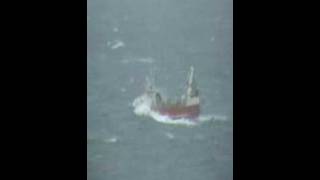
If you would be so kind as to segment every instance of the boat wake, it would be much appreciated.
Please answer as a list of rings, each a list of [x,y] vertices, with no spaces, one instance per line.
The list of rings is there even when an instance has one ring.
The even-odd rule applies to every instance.
[[[156,112],[151,109],[152,99],[145,95],[143,95],[138,97],[133,101],[132,105],[134,108],[134,113],[139,116],[144,116],[149,117],[158,122],[168,124],[178,125],[193,126],[198,125],[205,122],[212,121],[223,121],[227,120],[227,117],[223,116],[213,115],[214,114],[201,115],[196,119],[195,120],[183,118],[179,119],[173,119],[167,116],[162,115]]]

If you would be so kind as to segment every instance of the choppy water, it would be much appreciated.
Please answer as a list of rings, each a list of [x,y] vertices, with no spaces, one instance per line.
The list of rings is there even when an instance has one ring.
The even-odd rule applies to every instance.
[[[168,179],[173,180],[206,180],[210,179],[223,180],[233,179],[233,102],[232,17],[232,0],[88,0],[88,62],[87,87],[88,115],[87,162],[88,180],[115,180],[119,179],[146,180]],[[197,126],[182,126],[157,122],[151,118],[136,116],[133,111],[132,101],[141,94],[144,88],[145,77],[152,70],[157,85],[167,94],[171,96],[179,96],[185,86],[186,76],[192,64],[195,68],[195,74],[201,97],[203,114],[216,117]]]

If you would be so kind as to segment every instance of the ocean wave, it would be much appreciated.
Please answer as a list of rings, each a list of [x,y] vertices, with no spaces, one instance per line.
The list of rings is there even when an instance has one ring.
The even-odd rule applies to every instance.
[[[144,57],[140,58],[133,58],[125,59],[121,60],[121,63],[125,64],[132,63],[140,63],[151,64],[155,62],[155,59],[151,57]]]
[[[125,47],[125,43],[123,41],[119,40],[115,40],[113,41],[109,41],[107,42],[107,46],[111,48],[112,50],[117,49],[123,47]]]
[[[109,137],[111,138],[107,138],[103,140],[105,143],[116,143],[118,141],[118,137]]]
[[[169,139],[174,139],[175,137],[175,135],[174,134],[169,132],[165,132],[164,135]]]

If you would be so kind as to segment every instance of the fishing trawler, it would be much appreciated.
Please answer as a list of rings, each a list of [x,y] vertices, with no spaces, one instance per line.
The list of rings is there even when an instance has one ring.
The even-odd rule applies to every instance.
[[[149,103],[151,110],[160,114],[161,115],[167,116],[173,119],[181,119],[183,118],[195,120],[199,116],[200,112],[200,103],[199,92],[196,86],[194,75],[194,68],[195,67],[191,66],[190,71],[188,78],[186,91],[181,98],[177,100],[167,99],[162,97],[160,93],[156,90],[152,84],[147,82],[145,93],[143,99],[149,99]]]

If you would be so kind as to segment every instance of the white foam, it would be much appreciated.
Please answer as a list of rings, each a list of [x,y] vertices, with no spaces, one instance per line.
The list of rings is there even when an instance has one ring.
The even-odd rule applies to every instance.
[[[115,42],[111,47],[112,49],[116,49],[122,47],[126,46],[125,45],[124,42],[118,40],[116,41]]]
[[[151,64],[155,62],[155,59],[151,57],[144,57],[140,58],[135,58],[125,59],[121,60],[121,63],[125,64],[132,63],[138,63]]]
[[[216,121],[227,121],[228,119],[228,117],[223,115],[213,115],[213,120]]]
[[[112,49],[117,49],[123,47],[125,47],[125,43],[123,41],[119,40],[115,40],[113,41],[109,41],[107,42],[107,46],[111,48]]]
[[[150,116],[151,110],[151,104],[152,100],[145,95],[143,95],[137,98],[133,101],[132,105],[134,108],[134,112],[136,115],[143,116]]]
[[[145,58],[141,58],[137,59],[137,62],[146,63],[154,63],[155,61],[152,57],[149,57]]]
[[[168,124],[180,125],[193,126],[198,124],[195,121],[188,119],[183,118],[179,119],[171,119],[170,117],[162,115],[156,112],[152,111],[150,111],[150,117],[151,117],[158,122]]]
[[[104,139],[104,142],[107,143],[114,143],[118,141],[118,138],[116,137],[112,137],[110,138]]]
[[[212,120],[214,117],[213,115],[203,115],[199,116],[198,120],[201,122],[204,122]]]
[[[114,27],[113,30],[113,32],[118,32],[120,30],[116,27]]]
[[[174,134],[173,134],[169,132],[165,132],[165,136],[169,139],[174,139],[175,138]]]

